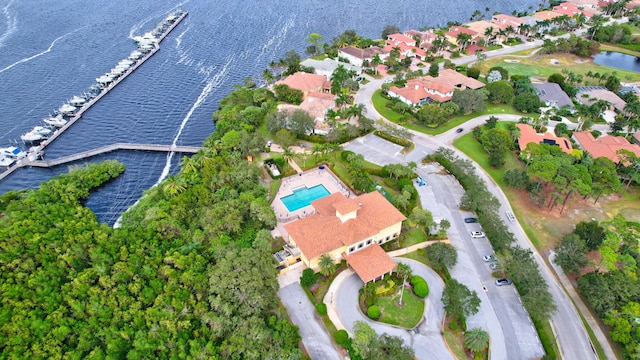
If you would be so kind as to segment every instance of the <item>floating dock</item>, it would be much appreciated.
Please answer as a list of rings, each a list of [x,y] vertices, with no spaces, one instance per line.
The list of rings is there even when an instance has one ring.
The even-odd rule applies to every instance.
[[[60,158],[65,160],[61,162],[57,160],[45,161],[38,161],[34,158],[43,153],[44,149],[61,135],[77,121],[81,118],[83,114],[133,72],[156,53],[160,48],[159,44],[189,13],[180,10],[171,24],[165,29],[161,31],[159,35],[155,37],[154,46],[142,57],[136,61],[134,65],[129,68],[121,75],[107,86],[101,89],[100,93],[86,103],[69,119],[65,125],[55,130],[51,136],[43,141],[36,147],[29,151],[26,158],[19,160],[0,174],[0,181],[2,180],[19,168],[27,166],[36,166],[43,167],[43,164],[56,164],[54,165],[44,165],[44,167],[54,166],[58,164],[79,160],[89,156],[80,156],[81,154],[90,153],[100,149],[112,149],[94,153],[90,156],[121,149],[132,150],[157,151],[196,152],[195,147],[182,147],[167,145],[141,144],[127,144],[115,144],[81,153]],[[72,157],[74,160],[66,160]],[[186,149],[176,150],[180,148]],[[161,23],[156,28],[160,27]]]

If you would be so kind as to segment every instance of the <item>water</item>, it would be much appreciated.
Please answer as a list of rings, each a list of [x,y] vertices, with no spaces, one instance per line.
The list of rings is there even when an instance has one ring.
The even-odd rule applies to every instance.
[[[331,193],[321,184],[309,188],[305,187],[298,189],[293,190],[293,194],[281,198],[282,202],[288,210],[289,212],[293,212],[302,208],[310,205],[312,201],[322,198],[329,195]]]
[[[95,105],[72,127],[47,148],[45,157],[52,159],[118,142],[199,145],[214,129],[211,117],[221,99],[246,77],[258,78],[269,62],[281,58],[288,50],[295,49],[302,55],[307,45],[305,38],[311,32],[321,33],[327,42],[347,29],[353,29],[363,36],[377,38],[386,24],[394,24],[403,29],[446,25],[447,20],[466,22],[475,9],[485,10],[488,2],[479,0],[396,0],[333,0],[215,1],[197,0],[180,2],[167,0],[57,1],[34,0],[30,1],[0,0],[0,107],[3,111],[0,117],[0,147],[8,146],[72,96],[80,94],[100,76],[136,48],[132,38],[150,30],[171,11],[179,7],[190,14],[161,44],[161,50]],[[97,157],[91,160],[117,159],[126,164],[127,170],[122,176],[91,195],[87,203],[101,221],[112,225],[121,213],[164,176],[179,171],[179,157],[171,154],[119,151]],[[33,188],[53,176],[67,171],[68,167],[64,165],[53,169],[20,169],[0,183],[0,194],[12,189]],[[522,11],[538,6],[538,0],[496,0],[491,3],[489,13]]]
[[[594,62],[600,65],[622,70],[640,72],[640,58],[634,56],[616,52],[609,51],[605,51],[593,56]]]

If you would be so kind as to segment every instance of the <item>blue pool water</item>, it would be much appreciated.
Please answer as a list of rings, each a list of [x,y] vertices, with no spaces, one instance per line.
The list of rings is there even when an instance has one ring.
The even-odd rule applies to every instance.
[[[322,198],[329,195],[331,193],[321,184],[308,188],[304,187],[304,188],[293,190],[293,194],[286,196],[281,198],[281,200],[290,213],[300,209],[304,207],[309,206],[312,201]]]

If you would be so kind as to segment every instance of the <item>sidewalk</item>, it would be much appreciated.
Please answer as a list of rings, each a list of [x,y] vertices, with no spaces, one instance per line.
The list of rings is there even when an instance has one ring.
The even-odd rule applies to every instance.
[[[346,269],[336,276],[336,277],[332,282],[322,302],[327,305],[327,314],[329,318],[333,323],[338,330],[347,330],[337,313],[335,306],[335,295],[345,279],[352,275],[354,272],[350,269]],[[354,335],[350,333],[350,337]]]

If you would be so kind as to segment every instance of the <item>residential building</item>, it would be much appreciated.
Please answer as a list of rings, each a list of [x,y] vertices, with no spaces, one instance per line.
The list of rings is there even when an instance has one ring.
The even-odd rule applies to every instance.
[[[408,45],[406,46],[414,47],[416,46],[416,42],[413,38],[400,33],[395,33],[387,36],[386,43],[388,45],[393,46],[397,46],[401,44]]]
[[[496,14],[492,16],[491,22],[494,24],[498,24],[503,25],[506,27],[510,26],[517,30],[519,26],[525,23],[525,21],[518,17],[513,16],[504,14]]]
[[[396,238],[401,234],[402,222],[407,218],[401,213],[382,195],[377,191],[352,198],[346,198],[343,194],[338,192],[312,202],[315,213],[311,215],[284,225],[289,237],[288,243],[300,249],[302,263],[313,269],[318,269],[321,255],[329,255],[337,263],[343,258],[347,260],[348,265],[354,270],[365,283],[380,278],[395,269],[395,263],[384,251],[380,245]]]
[[[596,140],[589,131],[582,131],[580,132],[574,132],[572,136],[578,146],[589,153],[595,158],[602,157],[606,157],[617,163],[621,161],[621,156],[616,152],[619,150],[626,150],[631,152],[640,158],[640,145],[632,144],[625,138],[621,136],[612,136],[608,135],[599,137]]]
[[[479,37],[486,39],[485,33],[487,29],[491,28],[492,29],[494,33],[496,29],[496,26],[490,22],[485,20],[479,20],[481,21],[476,21],[466,24],[468,28],[469,29],[477,33]]]
[[[287,85],[291,88],[299,90],[303,92],[305,98],[310,92],[330,93],[331,85],[326,76],[302,72],[297,72],[274,84],[283,84]]]
[[[404,35],[415,39],[417,37],[419,41],[418,47],[426,49],[430,48],[432,43],[438,36],[431,31],[424,31],[410,30],[404,31]]]
[[[395,97],[408,104],[416,106],[431,102],[437,102],[442,103],[450,100],[455,89],[460,89],[462,90],[483,88],[485,84],[477,80],[461,74],[451,69],[442,69],[436,78],[429,76],[409,80],[403,88],[392,86],[389,90],[389,96]]]
[[[300,105],[284,104],[278,105],[278,110],[285,111],[290,115],[297,109],[303,110],[313,118],[315,122],[314,126],[313,133],[321,135],[327,135],[330,129],[329,125],[324,121],[328,110],[335,107],[335,95],[328,93],[310,92],[308,94]]]
[[[341,65],[350,71],[354,71],[358,74],[361,74],[362,68],[349,63],[344,63],[328,58],[321,60],[317,60],[309,58],[301,62],[301,66],[309,67],[313,68],[315,74],[326,76],[328,78],[330,78],[337,67]]]
[[[540,11],[533,14],[533,16],[541,21],[547,20],[551,20],[559,16],[561,16],[562,15],[558,13],[553,11],[543,10],[545,11]]]
[[[570,154],[573,149],[570,140],[566,138],[556,136],[555,134],[547,132],[543,133],[537,133],[533,127],[527,124],[516,124],[516,125],[520,131],[520,136],[518,139],[518,143],[520,150],[524,150],[529,143],[546,144],[559,147],[564,152]]]
[[[562,108],[566,108],[572,111],[575,110],[574,104],[569,96],[562,89],[558,84],[554,83],[533,83],[534,88],[536,88],[538,96],[542,102],[543,102],[549,107],[554,107],[558,109]]]
[[[339,49],[338,53],[339,57],[342,57],[346,59],[351,63],[357,66],[362,66],[364,61],[366,60],[370,62],[375,56],[377,54],[383,60],[389,55],[381,47],[373,46],[363,49],[352,46],[347,46]]]
[[[479,35],[477,32],[462,26],[454,26],[449,29],[449,31],[445,33],[445,37],[449,43],[458,46],[458,38],[459,34],[463,33],[468,35],[472,38],[469,44],[475,44],[479,39]]]
[[[553,7],[553,11],[559,14],[568,16],[572,17],[578,14],[582,14],[589,18],[593,16],[593,12],[588,12],[580,8],[575,3],[565,2]]]
[[[596,86],[577,86],[578,92],[575,98],[579,102],[586,105],[591,105],[599,100],[605,100],[611,104],[610,110],[614,109],[622,114],[626,105],[626,102],[613,92],[609,90],[604,87]]]

